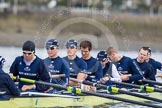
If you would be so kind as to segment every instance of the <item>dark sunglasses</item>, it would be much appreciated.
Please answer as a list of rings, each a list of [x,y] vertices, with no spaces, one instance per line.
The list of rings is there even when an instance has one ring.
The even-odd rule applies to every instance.
[[[55,47],[46,47],[46,50],[52,50],[57,49],[56,45]]]
[[[108,58],[105,58],[99,61],[104,62],[107,60],[107,59]]]
[[[77,47],[74,46],[66,46],[66,49],[73,49]]]
[[[100,62],[105,62],[107,60],[103,60]]]
[[[23,51],[24,56],[25,55],[30,55],[34,53],[32,52],[25,52]]]

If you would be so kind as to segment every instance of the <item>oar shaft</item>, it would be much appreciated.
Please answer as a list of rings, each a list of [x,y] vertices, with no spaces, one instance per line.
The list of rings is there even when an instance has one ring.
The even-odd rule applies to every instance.
[[[127,94],[133,96],[134,96],[145,99],[154,101],[159,102],[161,102],[162,104],[162,100],[160,99],[155,98],[143,95],[139,94],[126,91],[122,90],[119,90],[119,93]]]
[[[150,80],[144,79],[141,81],[148,83],[158,85],[162,86],[162,83],[160,82]]]
[[[123,98],[117,97],[111,95],[98,93],[93,92],[89,91],[82,91],[82,93],[87,94],[93,95],[101,97],[110,99],[115,100],[121,101],[134,104],[145,106],[157,108],[161,108],[161,106],[149,104],[150,103],[145,103],[136,101]]]
[[[140,88],[140,85],[137,85],[129,83],[120,82],[114,81],[110,81],[114,84],[121,85],[123,86],[136,88]]]
[[[156,88],[154,88],[154,91],[162,93],[162,89]]]
[[[42,81],[35,81],[35,83],[39,84],[43,84],[44,85],[53,87],[64,90],[67,90],[67,87],[62,85],[55,84]]]

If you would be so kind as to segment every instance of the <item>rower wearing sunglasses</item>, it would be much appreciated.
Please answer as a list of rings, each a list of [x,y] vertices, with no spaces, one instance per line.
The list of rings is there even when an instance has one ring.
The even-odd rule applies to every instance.
[[[34,80],[39,80],[43,81],[50,82],[50,78],[49,74],[46,69],[42,59],[35,55],[35,46],[34,42],[30,41],[26,41],[23,45],[22,50],[22,54],[24,55],[16,57],[10,68],[10,76],[19,76],[21,78],[26,78]],[[49,89],[49,87],[42,85],[38,84],[34,84],[23,82],[19,82],[18,86],[21,91],[38,91],[43,92],[48,89]]]
[[[70,78],[74,78],[80,80],[85,80],[87,76],[86,72],[87,66],[87,64],[83,61],[85,60],[83,60],[76,55],[76,54],[78,50],[78,48],[77,41],[73,39],[69,39],[71,40],[68,40],[66,44],[67,55],[68,56],[64,57],[64,61],[65,59],[68,63],[68,65],[70,72]],[[80,86],[81,84],[77,82],[71,81],[69,81],[69,85],[72,86]]]
[[[59,49],[59,44],[57,40],[55,39],[51,39],[47,41],[46,44],[46,49],[48,56],[48,57],[44,59],[44,63],[46,67],[46,68],[49,73],[51,77],[51,82],[55,84],[58,84],[66,86],[68,84],[69,76],[69,69],[66,64],[66,61],[64,60],[60,57],[59,57],[58,53]],[[51,87],[48,92],[51,93],[56,92],[57,90]]]

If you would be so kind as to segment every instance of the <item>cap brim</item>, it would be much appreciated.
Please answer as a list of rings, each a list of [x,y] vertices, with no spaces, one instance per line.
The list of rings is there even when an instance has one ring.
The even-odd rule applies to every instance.
[[[58,45],[47,45],[46,47],[50,48],[53,47],[58,47]]]
[[[66,47],[78,47],[74,44],[67,44]]]

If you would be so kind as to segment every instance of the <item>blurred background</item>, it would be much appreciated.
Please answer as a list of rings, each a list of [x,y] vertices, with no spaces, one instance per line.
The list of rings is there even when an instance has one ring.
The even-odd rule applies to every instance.
[[[138,50],[142,46],[150,46],[154,52],[155,51],[161,52],[162,50],[162,0],[0,0],[0,46],[5,46],[20,47],[27,40],[32,40],[36,42],[37,47],[43,48],[45,43],[47,39],[51,38],[55,38],[59,40],[61,47],[64,47],[64,43],[70,38],[74,38],[79,41],[86,39],[93,41],[94,49],[105,49],[110,46],[114,46],[121,50]]]

